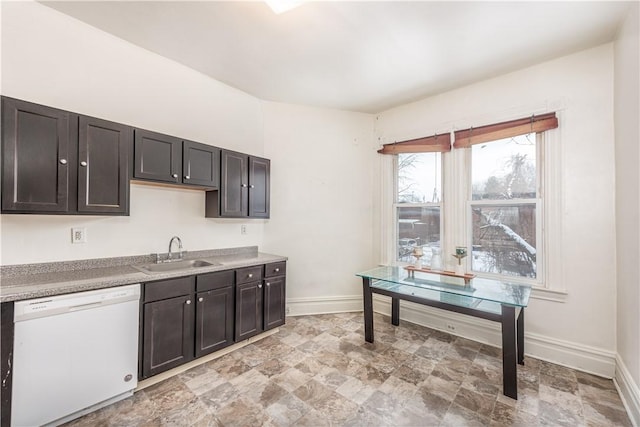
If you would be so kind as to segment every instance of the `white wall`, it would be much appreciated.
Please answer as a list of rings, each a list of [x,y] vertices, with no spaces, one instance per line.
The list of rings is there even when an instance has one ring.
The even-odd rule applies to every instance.
[[[577,367],[613,376],[615,341],[615,232],[613,114],[613,44],[608,44],[475,84],[384,112],[377,119],[377,137],[384,143],[502,121],[545,111],[557,111],[560,123],[551,142],[561,144],[559,169],[561,186],[550,190],[561,192],[560,225],[563,239],[552,239],[551,245],[561,245],[562,256],[552,260],[555,273],[550,279],[550,286],[568,291],[566,296],[559,295],[563,302],[533,298],[527,310],[526,331],[529,338],[536,337],[536,347],[528,346],[530,353],[538,351],[540,356]],[[387,209],[389,201],[378,200],[377,210]],[[591,359],[601,359],[592,364]]]
[[[627,401],[637,424],[640,424],[640,334],[640,235],[640,125],[639,116],[640,78],[639,7],[638,3],[634,3],[626,20],[620,30],[615,45],[615,134],[616,196],[617,312],[617,350],[619,358],[619,368],[616,373],[616,377],[621,386],[623,394],[627,393]],[[632,397],[635,393],[635,406]]]
[[[1,93],[5,95],[119,122],[222,147],[259,155],[263,155],[262,114],[259,100],[220,83],[190,69],[119,39],[38,3],[32,2],[1,2],[2,14],[2,70]],[[1,265],[12,264],[142,254],[166,250],[171,235],[180,235],[187,250],[262,244],[264,220],[247,220],[249,234],[240,236],[240,221],[204,219],[204,192],[133,185],[131,191],[131,217],[108,217],[1,215],[2,234]],[[88,244],[70,245],[70,229],[73,225],[87,227]]]
[[[264,249],[268,252],[278,253],[290,257],[287,281],[287,300],[292,313],[327,312],[358,309],[361,305],[361,283],[353,274],[371,267],[374,261],[372,242],[373,215],[372,196],[372,167],[375,154],[372,145],[373,116],[365,114],[264,102],[265,155],[272,160],[271,220],[265,225]]]

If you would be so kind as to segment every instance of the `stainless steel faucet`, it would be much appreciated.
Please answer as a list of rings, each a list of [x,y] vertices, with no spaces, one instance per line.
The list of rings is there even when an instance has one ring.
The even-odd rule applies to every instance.
[[[167,260],[172,260],[172,248],[174,241],[178,241],[178,247],[179,251],[178,258],[179,259],[181,260],[183,256],[182,250],[183,248],[181,239],[177,236],[173,236],[170,241],[169,246]]]

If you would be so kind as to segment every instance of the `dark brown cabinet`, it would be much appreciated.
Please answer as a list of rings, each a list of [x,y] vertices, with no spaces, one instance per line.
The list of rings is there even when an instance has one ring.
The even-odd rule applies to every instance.
[[[285,304],[286,298],[285,294],[286,288],[286,262],[279,262],[265,265],[264,294],[264,303],[263,307],[264,315],[264,330],[268,330],[285,324]]]
[[[258,218],[269,218],[270,212],[270,161],[266,159],[250,156],[248,159],[249,172],[248,207],[249,209],[248,216]]]
[[[145,284],[141,315],[142,334],[141,357],[141,368],[140,377],[145,378],[186,363],[194,358],[194,306],[193,300],[194,290],[194,276],[148,283]]]
[[[86,116],[79,116],[78,164],[78,212],[87,213],[108,213],[121,214],[129,212],[129,163],[132,135],[132,128],[124,125]]]
[[[134,152],[134,178],[171,183],[180,183],[182,174],[181,152],[182,144],[182,140],[171,136],[145,130],[135,129]]]
[[[286,261],[230,270],[226,270],[186,277],[145,283],[143,287],[140,324],[140,379],[144,379],[244,340],[285,323],[285,291]]]
[[[2,378],[0,389],[0,398],[1,402],[0,409],[0,426],[9,426],[11,419],[12,379],[13,372],[12,368],[13,364],[14,332],[14,302],[7,302],[0,305],[1,344],[0,349],[1,356],[0,361],[0,378]]]
[[[249,267],[236,270],[236,305],[235,328],[235,341],[241,341],[258,334],[263,331],[263,307],[262,274],[263,266]]]
[[[234,270],[197,275],[197,293],[195,337],[195,356],[200,357],[233,344],[234,337]]]
[[[218,188],[220,176],[220,149],[204,144],[188,141],[184,141],[182,154],[183,160],[183,184],[214,188]]]
[[[191,141],[187,141],[171,136],[145,130],[135,129],[134,155],[135,159],[134,172],[134,178],[137,179],[176,184],[190,185],[209,188],[217,188],[219,180],[219,148]]]
[[[221,175],[219,190],[206,192],[206,217],[223,217],[240,218],[244,217],[269,218],[270,212],[270,160],[228,150],[221,150]]]
[[[66,212],[69,208],[68,194],[70,183],[69,167],[75,164],[71,147],[71,120],[69,112],[9,98],[2,98],[2,149],[3,165],[2,188],[2,211],[39,212]]]
[[[236,270],[236,341],[244,340],[261,332],[283,325],[285,321],[286,262],[269,263],[264,266],[264,280],[262,267],[249,267]]]
[[[133,129],[127,126],[15,99],[2,97],[2,213],[90,214],[125,215],[129,213],[129,162]]]

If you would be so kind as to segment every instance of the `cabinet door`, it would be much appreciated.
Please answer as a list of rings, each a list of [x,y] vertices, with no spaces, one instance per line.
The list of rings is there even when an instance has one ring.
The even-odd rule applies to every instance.
[[[182,296],[169,299],[143,304],[143,337],[142,376],[145,378],[178,366],[193,359],[193,352],[194,339],[193,334],[194,312],[191,296]]]
[[[283,276],[265,279],[264,296],[264,330],[268,330],[281,325],[285,324],[285,279],[284,275]]]
[[[263,328],[262,317],[263,313],[262,306],[262,282],[253,282],[244,284],[236,285],[236,300],[235,333],[235,342],[241,341],[262,332]]]
[[[220,190],[221,194],[220,205],[220,216],[227,217],[246,217],[248,214],[248,194],[247,171],[247,155],[226,150],[221,150],[221,177]]]
[[[197,294],[196,317],[195,357],[199,357],[233,344],[234,300],[234,294],[233,287],[229,286],[224,288],[203,292]]]
[[[186,184],[217,188],[219,184],[220,164],[220,149],[216,147],[189,141],[183,141],[183,183]]]
[[[135,129],[135,133],[134,156],[135,160],[134,169],[134,178],[173,183],[181,183],[182,169],[182,140],[174,137],[140,129]]]
[[[69,191],[71,170],[75,171],[75,142],[70,141],[72,121],[68,112],[9,98],[2,98],[2,211],[55,212],[66,212],[69,208]]]
[[[133,128],[124,125],[90,117],[80,116],[79,121],[78,164],[78,212],[128,214],[129,210],[129,159],[133,135]]]
[[[267,159],[259,158],[250,156],[248,160],[249,172],[249,217],[269,218],[270,212],[270,161]]]
[[[1,356],[0,373],[0,378],[2,378],[0,389],[0,398],[1,402],[0,409],[0,426],[9,426],[11,419],[12,385],[12,376],[14,336],[14,302],[7,302],[0,305],[1,344],[0,349]]]

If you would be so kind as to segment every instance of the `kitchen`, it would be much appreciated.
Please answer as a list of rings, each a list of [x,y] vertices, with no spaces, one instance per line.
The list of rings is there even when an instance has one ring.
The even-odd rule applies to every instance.
[[[535,356],[609,377],[626,378],[630,397],[638,384],[637,322],[627,303],[638,299],[622,256],[637,254],[626,233],[614,227],[625,222],[628,206],[614,200],[613,194],[634,189],[636,173],[617,152],[627,140],[601,148],[600,141],[626,134],[625,116],[634,109],[616,104],[633,80],[621,65],[635,58],[618,38],[546,62],[541,60],[519,71],[480,81],[413,104],[403,105],[374,114],[266,101],[221,83],[180,64],[106,33],[42,4],[2,2],[2,91],[3,95],[261,157],[271,160],[270,219],[221,219],[205,217],[205,196],[201,190],[134,184],[130,185],[130,216],[2,215],[2,266],[24,264],[166,253],[170,237],[178,234],[187,253],[203,250],[257,246],[261,252],[287,257],[287,305],[292,315],[362,310],[361,282],[354,275],[384,261],[382,220],[385,215],[383,185],[384,160],[375,152],[382,143],[428,135],[448,129],[451,123],[461,127],[500,121],[501,117],[544,104],[564,112],[562,139],[573,155],[566,155],[563,187],[564,213],[563,246],[565,253],[563,276],[569,297],[562,302],[539,299],[530,307],[527,327]],[[597,207],[580,198],[583,182],[596,180]],[[87,244],[70,244],[71,228],[85,228]],[[596,240],[586,240],[581,233],[585,209]],[[461,321],[457,330],[476,340],[481,332]],[[603,265],[597,272],[583,270],[583,265]],[[482,98],[492,97],[493,107],[488,112]],[[630,373],[619,373],[620,359]],[[585,246],[601,248],[584,253]]]

